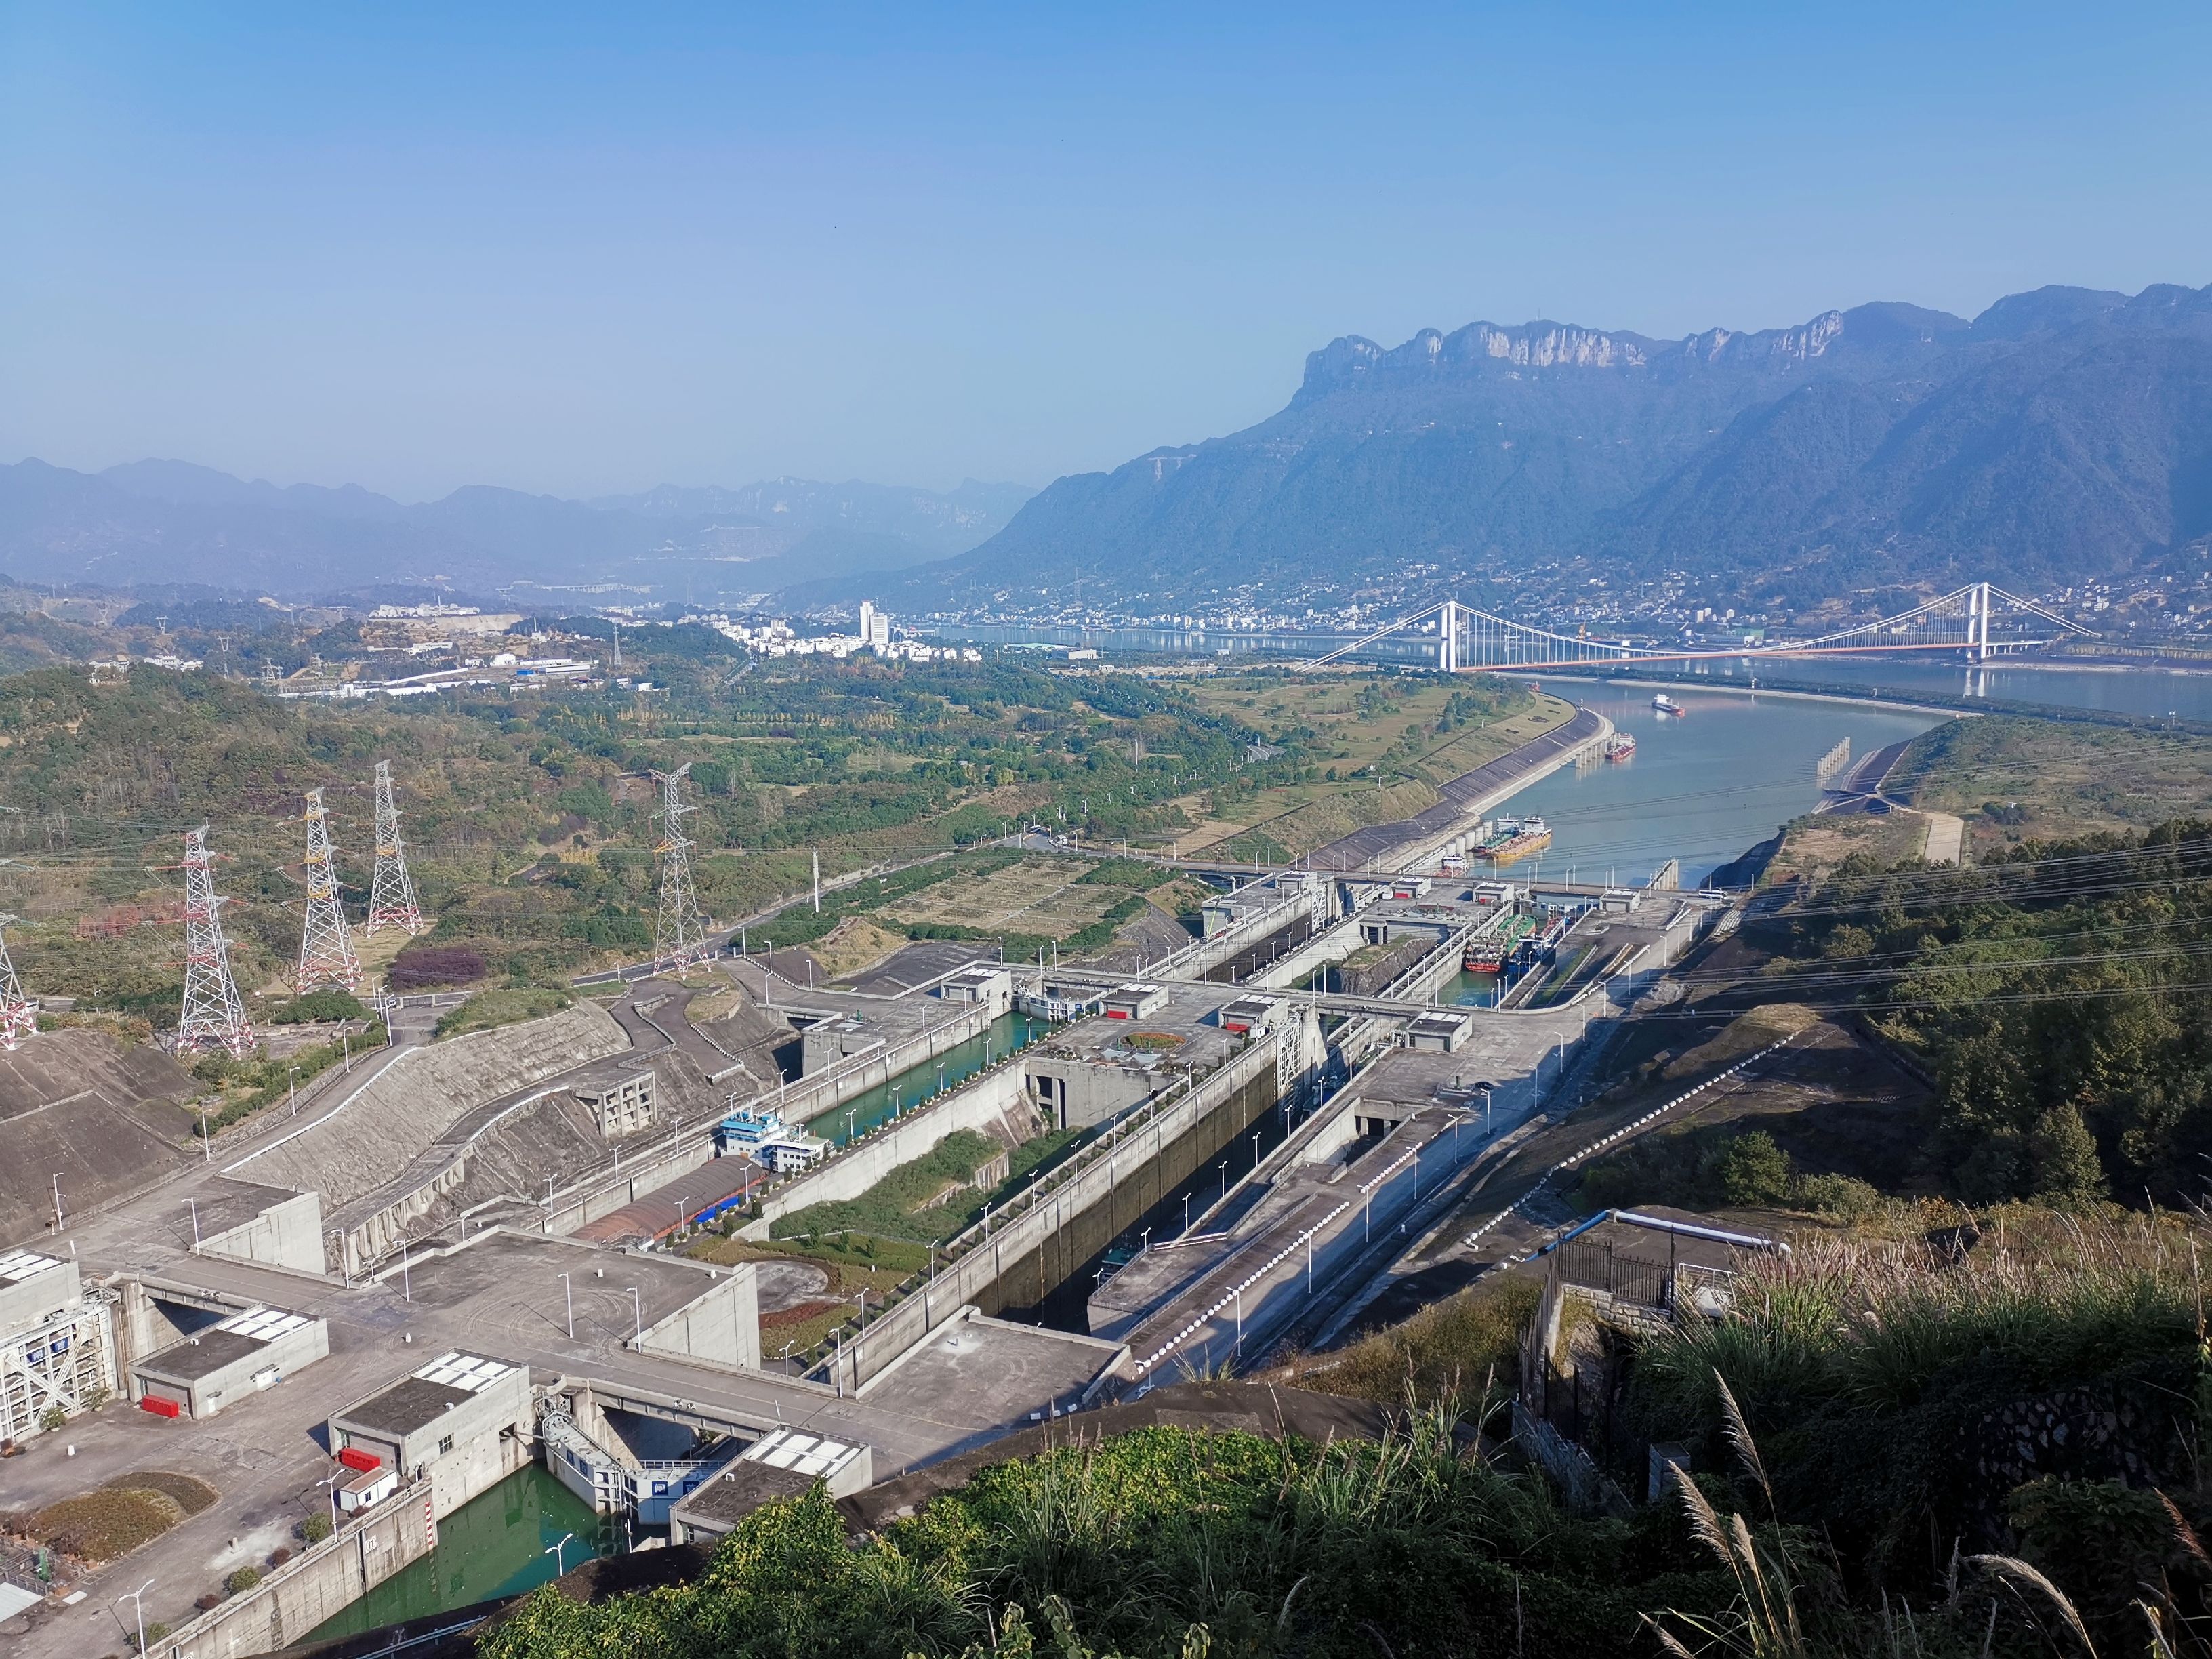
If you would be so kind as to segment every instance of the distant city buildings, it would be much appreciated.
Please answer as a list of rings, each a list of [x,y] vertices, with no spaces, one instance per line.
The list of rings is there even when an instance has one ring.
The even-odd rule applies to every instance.
[[[755,625],[733,621],[720,612],[687,615],[680,620],[708,626],[755,653],[773,658],[822,655],[842,660],[860,651],[870,651],[880,659],[918,663],[946,662],[981,663],[981,653],[975,647],[930,645],[915,641],[893,641],[890,635],[890,617],[867,600],[860,604],[857,633],[800,636],[784,618]]]

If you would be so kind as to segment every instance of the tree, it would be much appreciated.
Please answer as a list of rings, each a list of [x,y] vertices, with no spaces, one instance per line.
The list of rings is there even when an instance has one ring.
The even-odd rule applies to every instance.
[[[1739,1205],[1779,1204],[1789,1196],[1795,1179],[1790,1158],[1765,1131],[1754,1131],[1735,1138],[1720,1155],[1717,1171],[1728,1201]]]
[[[2064,1103],[2051,1108],[2038,1119],[2029,1138],[2029,1151],[2037,1195],[2061,1201],[2075,1201],[2104,1196],[2106,1185],[2096,1142],[2075,1104]]]

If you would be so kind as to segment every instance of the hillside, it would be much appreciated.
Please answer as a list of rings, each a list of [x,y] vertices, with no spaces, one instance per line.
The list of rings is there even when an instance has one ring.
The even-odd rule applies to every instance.
[[[1249,583],[1278,598],[1433,561],[1446,578],[1576,559],[1631,574],[1679,570],[1813,599],[1876,581],[1960,580],[1997,571],[2020,584],[2060,583],[2156,567],[2212,532],[2212,290],[2158,286],[2136,295],[2059,288],[2005,298],[1972,321],[1899,303],[1832,311],[1795,328],[1741,333],[1718,328],[1671,342],[1552,322],[1423,331],[1396,349],[1346,337],[1309,356],[1302,386],[1285,410],[1248,430],[1055,482],[972,554],[912,571],[887,597],[901,607],[1036,603],[1082,573],[1115,574],[1117,599],[1136,609]],[[841,591],[824,580],[800,595]]]
[[[142,460],[89,475],[31,459],[0,468],[0,569],[21,580],[129,585],[195,583],[300,598],[435,579],[504,592],[527,604],[532,589],[575,582],[626,581],[679,599],[708,599],[771,589],[797,578],[893,568],[964,551],[1000,527],[1029,493],[1018,486],[969,483],[948,494],[854,482],[830,485],[784,478],[736,489],[663,487],[641,495],[584,502],[483,486],[466,486],[436,501],[407,505],[357,487],[275,486],[176,461]]]

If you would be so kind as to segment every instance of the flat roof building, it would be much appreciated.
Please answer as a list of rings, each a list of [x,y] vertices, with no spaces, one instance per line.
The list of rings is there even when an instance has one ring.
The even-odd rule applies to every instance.
[[[763,1504],[803,1495],[820,1480],[832,1498],[848,1496],[872,1484],[872,1451],[866,1445],[840,1442],[797,1429],[778,1428],[751,1445],[720,1472],[671,1507],[668,1518],[672,1544],[718,1539]]]
[[[271,1308],[258,1308],[234,1315],[131,1366],[130,1382],[131,1399],[161,1415],[206,1419],[240,1400],[278,1384],[285,1376],[328,1355],[327,1325],[319,1318]]]
[[[528,1370],[508,1362],[451,1350],[330,1418],[328,1425],[330,1449],[347,1466],[367,1473],[382,1467],[396,1471],[404,1485],[427,1476],[437,1483],[434,1492],[438,1514],[446,1514],[526,1462],[534,1413]]]

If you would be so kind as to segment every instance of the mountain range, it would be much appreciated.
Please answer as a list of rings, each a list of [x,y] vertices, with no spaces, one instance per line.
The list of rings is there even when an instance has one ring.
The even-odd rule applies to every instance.
[[[1002,527],[1032,491],[1018,485],[968,482],[948,494],[863,483],[828,483],[783,478],[736,489],[663,487],[639,495],[579,501],[485,486],[466,486],[435,501],[407,505],[357,486],[274,485],[175,460],[139,460],[90,475],[30,459],[0,468],[0,570],[22,582],[95,582],[111,587],[185,583],[300,598],[435,580],[529,604],[542,591],[615,585],[702,601],[775,590],[801,578],[888,570],[964,551]]]
[[[1111,471],[1061,477],[973,551],[873,585],[894,608],[1054,604],[1085,576],[1127,599],[1166,607],[1239,586],[1285,596],[1434,564],[1440,574],[1504,576],[1564,561],[1595,573],[1680,573],[1806,601],[1876,585],[1999,580],[2033,587],[2203,562],[2212,532],[2212,290],[2160,285],[2135,295],[2055,286],[2002,299],[1972,320],[1897,302],[1827,312],[1796,327],[1748,332],[1715,329],[1672,341],[1549,321],[1423,331],[1395,349],[1347,336],[1309,356],[1300,388],[1279,414],[1233,435],[1152,451]],[[825,580],[787,597],[836,597],[854,585]]]

